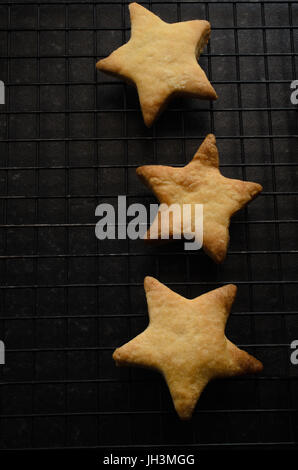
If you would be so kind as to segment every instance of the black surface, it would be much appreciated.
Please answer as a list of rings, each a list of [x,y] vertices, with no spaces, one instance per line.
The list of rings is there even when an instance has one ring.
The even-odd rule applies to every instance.
[[[186,99],[173,102],[151,131],[144,128],[135,89],[95,71],[96,59],[109,53],[129,37],[128,7],[126,2],[4,2],[0,1],[0,77],[6,84],[6,105],[0,107],[0,156],[1,160],[0,233],[1,306],[0,335],[7,348],[6,366],[0,368],[1,414],[0,449],[136,446],[177,446],[217,449],[226,448],[295,447],[298,440],[298,367],[290,364],[290,342],[298,338],[297,305],[297,235],[297,108],[290,103],[290,82],[296,78],[298,2],[182,2],[173,1],[144,3],[165,20],[210,19],[213,28],[210,44],[200,60],[220,97],[215,104]],[[189,161],[204,136],[211,131],[217,135],[222,172],[227,176],[259,181],[264,187],[264,192],[232,221],[229,253],[223,265],[217,266],[201,252],[184,253],[181,243],[150,249],[140,241],[97,241],[94,234],[95,206],[104,201],[116,203],[117,194],[128,194],[130,201],[153,203],[153,197],[136,178],[135,167],[147,163],[183,164]],[[235,282],[240,289],[227,328],[229,338],[265,362],[262,376],[221,381],[208,385],[190,423],[182,423],[175,415],[165,383],[156,373],[140,370],[116,369],[111,357],[113,349],[141,331],[147,324],[146,306],[142,284],[145,275],[152,275],[184,295],[192,297],[227,282]]]

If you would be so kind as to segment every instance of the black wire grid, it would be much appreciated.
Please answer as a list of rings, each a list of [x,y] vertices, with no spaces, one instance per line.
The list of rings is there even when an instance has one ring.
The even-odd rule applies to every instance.
[[[212,25],[212,40],[199,60],[220,97],[214,104],[186,98],[174,101],[151,130],[145,129],[134,89],[95,70],[95,62],[125,42],[130,34],[128,1],[77,1],[71,2],[0,1],[0,78],[6,84],[6,104],[0,107],[1,189],[1,298],[0,337],[6,344],[6,365],[1,367],[1,449],[136,446],[181,446],[215,448],[261,447],[265,445],[295,447],[298,439],[298,367],[290,363],[290,343],[298,338],[297,249],[297,130],[296,108],[290,101],[290,84],[296,77],[297,57],[298,1],[187,1],[147,2],[142,4],[169,22],[199,18],[209,19]],[[233,219],[229,252],[225,263],[218,267],[201,252],[185,252],[180,242],[158,247],[148,247],[142,241],[112,240],[98,241],[94,233],[96,205],[103,202],[117,203],[117,194],[128,195],[128,202],[156,202],[136,178],[135,167],[149,163],[185,165],[208,132],[216,133],[222,171],[227,176],[260,182],[265,190],[252,204]],[[228,282],[238,284],[238,296],[228,323],[228,337],[264,362],[262,376],[217,381],[209,385],[201,398],[190,423],[182,423],[175,415],[166,385],[157,373],[135,369],[116,369],[111,357],[113,349],[139,333],[147,325],[147,311],[143,288],[144,275],[153,275],[183,295],[193,297]]]

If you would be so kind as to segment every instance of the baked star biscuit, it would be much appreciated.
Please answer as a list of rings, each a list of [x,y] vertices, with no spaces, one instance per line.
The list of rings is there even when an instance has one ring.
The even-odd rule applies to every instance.
[[[141,180],[151,189],[160,202],[170,206],[174,204],[190,204],[193,209],[195,204],[203,204],[203,250],[216,262],[222,262],[226,255],[229,238],[229,226],[231,216],[255,197],[262,189],[261,184],[226,178],[219,171],[219,157],[214,134],[209,134],[201,145],[190,163],[181,168],[155,165],[138,167],[136,171]],[[163,232],[163,227],[161,223],[161,208],[158,213],[144,239],[151,241],[150,234],[154,233],[159,240],[167,238]],[[177,226],[183,234],[182,223],[175,220],[174,214],[170,228],[169,239],[177,238]],[[193,226],[193,220],[186,220],[183,214],[183,227]],[[194,217],[191,213],[189,218]]]
[[[170,24],[163,21],[147,9],[136,3],[131,3],[129,7],[131,23],[131,38],[127,43],[116,50],[108,57],[97,62],[96,67],[105,72],[118,76],[136,85],[144,119],[146,125],[150,127],[172,96],[182,94],[203,99],[216,99],[217,95],[197,61],[200,54],[210,37],[210,23],[206,21],[196,20]]]
[[[236,286],[231,284],[211,291],[191,300],[185,298],[174,292],[152,277],[146,277],[144,282],[149,314],[149,326],[140,334],[129,342],[114,351],[113,357],[117,365],[129,365],[153,368],[162,373],[168,385],[173,401],[176,410],[181,419],[189,419],[200,396],[207,383],[212,379],[260,372],[263,368],[262,363],[230,342],[225,335],[225,325],[237,290]]]

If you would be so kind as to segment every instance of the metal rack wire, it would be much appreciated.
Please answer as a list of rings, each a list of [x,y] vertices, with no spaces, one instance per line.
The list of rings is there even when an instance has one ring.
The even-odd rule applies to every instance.
[[[290,364],[289,343],[298,337],[297,318],[297,166],[296,153],[297,121],[295,108],[290,101],[290,82],[296,78],[297,57],[298,1],[150,1],[141,3],[171,22],[201,17],[212,21],[212,39],[200,60],[220,96],[219,102],[208,104],[192,100],[174,101],[151,131],[143,127],[135,91],[120,82],[94,71],[95,60],[124,42],[129,36],[128,1],[78,1],[0,2],[0,29],[1,46],[0,77],[6,84],[6,105],[0,108],[1,212],[0,236],[1,292],[0,337],[6,344],[6,365],[0,369],[1,417],[0,449],[77,448],[136,446],[218,448],[277,446],[296,446],[298,438],[298,369]],[[152,197],[136,180],[134,168],[146,163],[185,165],[205,134],[211,131],[217,135],[223,173],[229,176],[258,181],[264,185],[263,195],[232,221],[230,250],[225,264],[217,267],[201,253],[184,253],[179,244],[161,248],[146,248],[142,242],[114,241],[97,242],[94,233],[96,204],[105,200],[116,203],[117,194],[127,194],[130,201],[153,201]],[[146,310],[142,282],[145,274],[152,274],[189,298],[228,281],[239,285],[238,297],[228,328],[231,339],[264,361],[265,367],[262,377],[249,377],[210,384],[201,399],[191,424],[180,423],[174,415],[166,388],[160,377],[147,371],[115,370],[111,357],[114,348],[140,331],[146,324]]]

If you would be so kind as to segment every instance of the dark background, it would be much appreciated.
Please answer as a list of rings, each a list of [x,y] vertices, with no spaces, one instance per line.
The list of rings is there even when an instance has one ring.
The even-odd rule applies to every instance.
[[[186,445],[192,449],[252,448],[296,446],[298,439],[298,366],[291,366],[289,343],[298,338],[297,251],[297,140],[297,111],[290,101],[290,84],[297,76],[298,2],[175,1],[159,2],[141,3],[169,22],[192,19],[209,19],[212,25],[211,42],[199,60],[220,97],[215,104],[187,98],[174,101],[151,130],[145,129],[134,89],[95,70],[95,62],[129,39],[128,3],[119,1],[0,2],[0,78],[6,83],[6,106],[0,106],[0,218],[0,253],[1,295],[0,337],[6,344],[6,365],[0,368],[1,427],[0,444],[1,449],[136,446],[149,446]],[[233,219],[229,252],[223,265],[217,266],[201,252],[184,252],[180,243],[159,247],[146,247],[142,241],[97,241],[94,232],[96,205],[102,202],[117,202],[117,194],[128,194],[130,202],[155,202],[153,197],[136,178],[135,167],[151,163],[182,165],[188,162],[206,134],[212,131],[217,137],[223,175],[260,182],[265,190],[252,204]],[[147,325],[147,311],[143,288],[144,275],[153,275],[181,294],[192,297],[228,282],[239,285],[238,295],[227,328],[229,338],[264,362],[262,376],[217,381],[209,385],[200,400],[191,422],[183,423],[176,417],[164,380],[156,373],[142,370],[116,369],[111,356],[113,349],[139,333]]]

